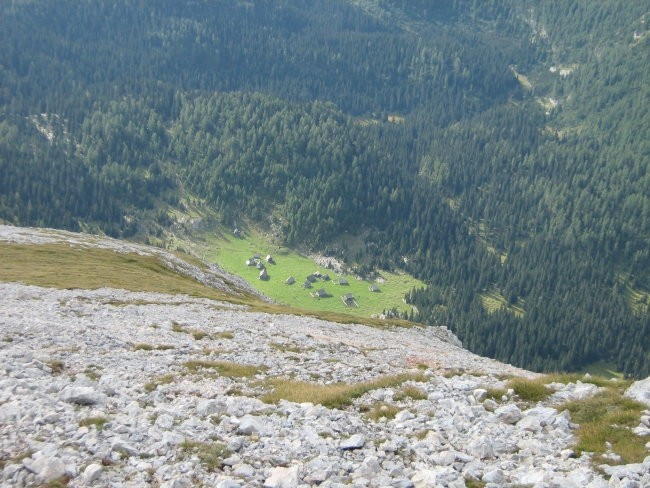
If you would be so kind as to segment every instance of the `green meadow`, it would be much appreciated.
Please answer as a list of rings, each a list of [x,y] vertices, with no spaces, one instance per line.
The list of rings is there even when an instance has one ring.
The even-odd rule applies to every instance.
[[[505,310],[520,318],[521,318],[525,315],[524,302],[519,298],[515,304],[509,304],[505,296],[503,296],[498,290],[491,288],[480,294],[480,296],[484,310],[489,313],[494,313],[500,310]]]
[[[406,274],[381,271],[379,280],[373,282],[358,279],[352,275],[337,275],[331,270],[317,265],[313,260],[285,247],[272,244],[270,240],[255,231],[247,230],[243,237],[225,234],[205,236],[205,259],[216,263],[228,271],[244,278],[256,289],[279,303],[307,310],[344,313],[361,317],[368,317],[393,308],[410,313],[412,307],[404,303],[404,295],[414,287],[423,287],[424,283]],[[247,266],[245,262],[256,254],[259,254],[268,272],[268,280],[258,280],[260,271],[254,266]],[[302,286],[308,275],[315,272],[330,275],[330,281],[317,280],[311,289],[306,289]],[[349,293],[353,294],[356,306],[347,306],[340,297]],[[322,287],[330,296],[323,298],[316,298],[309,295]],[[347,280],[348,285],[335,284],[338,277]],[[284,283],[291,275],[297,281],[291,285]],[[370,292],[369,287],[374,284],[379,288],[379,292]],[[273,255],[273,263],[267,263],[265,259],[268,254]]]

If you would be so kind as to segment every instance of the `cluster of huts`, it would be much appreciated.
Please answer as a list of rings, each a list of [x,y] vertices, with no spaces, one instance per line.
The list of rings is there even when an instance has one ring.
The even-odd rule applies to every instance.
[[[254,254],[252,257],[246,260],[246,266],[255,266],[259,271],[258,279],[263,280],[268,280],[269,276],[264,261],[269,264],[275,264],[273,257],[269,253],[263,261],[259,254]]]
[[[328,274],[323,274],[317,271],[306,277],[305,281],[300,285],[305,289],[313,289],[316,282],[330,282],[340,286],[349,286],[348,281],[342,277],[338,277],[332,280]],[[269,254],[263,260],[260,254],[254,254],[251,258],[247,259],[246,266],[255,266],[259,271],[258,279],[268,281],[269,277],[265,263],[270,264],[275,264],[273,256]],[[347,293],[341,296],[341,299],[346,306],[353,307],[358,307],[355,297],[352,293]],[[326,298],[331,296],[324,288],[320,288],[310,293],[311,296],[318,299],[322,298]],[[297,282],[294,276],[289,276],[284,282],[288,285],[293,285]],[[370,292],[380,292],[378,285],[372,284],[368,287]]]

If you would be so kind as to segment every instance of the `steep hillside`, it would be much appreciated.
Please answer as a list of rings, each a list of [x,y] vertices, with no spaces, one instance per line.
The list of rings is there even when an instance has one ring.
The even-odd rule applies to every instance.
[[[104,233],[173,247],[184,224],[178,218],[188,204],[203,206],[224,229],[246,224],[269,231],[280,244],[331,255],[370,277],[374,269],[404,270],[427,285],[407,293],[408,305],[421,323],[449,326],[472,351],[537,370],[579,370],[604,360],[630,376],[650,374],[650,244],[649,105],[647,1],[453,1],[438,2],[385,0],[233,2],[229,1],[163,2],[17,0],[0,5],[0,218],[3,222]]]
[[[646,406],[620,396],[628,382],[572,377],[544,377],[462,350],[454,336],[435,327],[373,327],[329,322],[313,318],[257,311],[249,305],[233,304],[247,291],[239,291],[227,302],[179,287],[176,293],[160,292],[170,278],[132,284],[140,291],[119,290],[116,276],[106,276],[106,288],[70,286],[71,270],[61,269],[60,284],[24,285],[2,275],[0,315],[0,476],[3,486],[193,486],[291,488],[302,486],[340,487],[349,485],[423,487],[505,486],[546,483],[557,486],[626,486],[649,483],[650,459],[642,436],[650,433]],[[48,264],[72,249],[84,266],[87,251],[130,258],[121,271],[126,278],[132,266],[142,276],[143,267],[160,274],[150,257],[173,263],[182,281],[202,267],[183,265],[177,256],[142,246],[62,232],[1,227],[0,248],[31,247],[48,255],[31,263],[45,274]],[[591,446],[575,421],[604,434],[611,447]],[[210,283],[231,283],[231,278],[212,271]],[[647,387],[638,382],[639,394],[648,394]],[[607,428],[593,426],[595,419]]]

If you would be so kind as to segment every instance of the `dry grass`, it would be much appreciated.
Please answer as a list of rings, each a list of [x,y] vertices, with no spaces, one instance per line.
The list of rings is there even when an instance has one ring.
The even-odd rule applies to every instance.
[[[522,378],[516,378],[511,380],[507,383],[507,387],[513,389],[515,394],[519,397],[520,400],[534,402],[538,402],[546,399],[553,392],[545,386],[549,381],[544,377],[534,379]]]
[[[223,459],[229,457],[231,453],[222,442],[203,442],[186,440],[180,445],[181,450],[187,457],[192,456],[198,457],[201,463],[208,471],[213,472],[218,470],[222,467]]]
[[[400,410],[400,408],[394,405],[382,402],[377,404],[376,404],[365,414],[366,418],[367,418],[376,422],[383,418],[390,420],[394,419],[396,415]]]
[[[502,401],[502,397],[506,394],[506,390],[502,388],[486,388],[487,392],[487,398],[491,399],[498,402]]]
[[[195,340],[201,340],[206,337],[209,337],[209,334],[205,332],[198,329],[191,329],[187,332],[189,332]]]
[[[164,374],[166,375],[158,376],[151,381],[144,384],[144,390],[148,393],[152,392],[159,386],[173,383],[175,379],[173,374]]]
[[[372,390],[399,386],[407,381],[415,381],[422,382],[427,380],[421,373],[406,373],[398,375],[381,377],[374,380],[351,384],[340,383],[327,385],[284,379],[273,379],[268,381],[267,386],[272,387],[272,391],[263,396],[262,400],[268,403],[277,403],[282,399],[298,403],[309,402],[322,405],[329,408],[341,408],[351,404],[353,400]]]
[[[427,395],[425,391],[413,385],[406,385],[401,388],[393,397],[395,401],[400,401],[409,398],[413,400],[423,400],[427,399]]]
[[[227,339],[229,340],[234,338],[234,336],[233,332],[229,331],[224,331],[217,333],[214,337],[218,339]]]
[[[322,311],[318,312],[263,302],[257,296],[239,291],[237,295],[208,287],[190,277],[174,272],[155,256],[144,256],[133,253],[119,253],[109,249],[73,247],[68,244],[40,244],[36,245],[0,243],[0,282],[20,282],[37,286],[68,289],[96,289],[104,287],[120,288],[131,291],[145,291],[194,296],[250,306],[253,310],[274,314],[289,314],[314,317],[343,324],[363,324],[379,328],[402,327],[412,327],[417,325],[404,320],[394,319],[386,320],[356,317],[343,313]],[[183,255],[184,260],[196,263],[196,258]]]
[[[199,329],[193,328],[185,328],[180,324],[174,321],[172,324],[172,331],[174,332],[187,334],[191,335],[196,340],[201,340],[206,337],[211,337],[208,333]]]
[[[58,375],[62,373],[65,367],[65,365],[63,361],[59,360],[51,360],[44,363],[52,370],[52,374],[54,375]]]
[[[168,268],[155,256],[143,256],[132,253],[120,253],[107,249],[85,248],[74,248],[67,244],[51,244],[31,245],[2,243],[0,247],[0,262],[4,263],[0,270],[0,281],[18,281],[39,286],[72,289],[95,289],[103,287],[121,288],[132,291],[149,291],[173,294],[179,294],[223,300],[236,301],[233,296],[206,286],[189,277],[177,273]]]
[[[143,351],[162,350],[168,350],[176,348],[174,347],[176,346],[162,344],[158,345],[153,345],[145,343],[138,343],[133,345],[133,349],[136,351],[143,350]]]
[[[585,376],[584,374],[576,373],[552,373],[544,376],[544,380],[546,384],[556,382],[565,384],[572,383],[576,383],[579,381],[583,383],[590,383],[599,387],[622,386],[628,387],[632,381],[630,380],[610,379],[600,376],[595,375],[593,376]]]
[[[300,353],[305,352],[299,347],[294,345],[286,344],[274,343],[270,343],[270,347],[273,349],[281,352],[285,352]]]
[[[646,407],[642,404],[622,396],[623,387],[610,387],[588,399],[568,402],[562,406],[571,412],[572,421],[580,425],[577,432],[578,440],[576,447],[578,454],[585,452],[591,452],[602,455],[606,452],[605,442],[611,443],[613,452],[621,456],[623,463],[641,463],[647,454],[644,439],[632,433],[630,428],[638,425],[641,413]]]
[[[259,365],[248,365],[225,361],[192,360],[184,363],[183,366],[191,373],[198,373],[204,370],[211,370],[215,371],[221,376],[232,378],[248,378],[264,372],[269,368]]]
[[[109,420],[105,417],[98,416],[100,417],[88,417],[83,419],[79,422],[79,426],[93,426],[99,431],[103,430],[104,426]]]

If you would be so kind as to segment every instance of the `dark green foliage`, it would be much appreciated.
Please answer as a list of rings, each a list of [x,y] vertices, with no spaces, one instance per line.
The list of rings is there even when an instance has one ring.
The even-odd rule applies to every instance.
[[[645,2],[463,1],[381,1],[371,14],[342,0],[239,2],[224,1],[12,1],[0,5],[0,219],[15,224],[98,230],[114,235],[143,237],[173,223],[167,212],[188,191],[216,209],[226,224],[246,218],[283,231],[286,242],[346,253],[338,238],[345,233],[364,235],[363,247],[344,257],[358,261],[358,270],[403,267],[430,285],[406,297],[419,309],[418,321],[450,326],[472,351],[540,370],[575,369],[598,360],[614,361],[622,371],[637,375],[650,374],[650,317],[627,303],[626,287],[644,291],[650,287],[649,57]],[[506,308],[489,315],[482,307],[480,293],[495,289],[507,304],[521,306],[525,312],[520,318]],[[527,75],[531,86],[522,88],[512,71]],[[388,123],[388,115],[402,115],[404,122]],[[561,77],[556,68],[565,66],[571,73]]]

